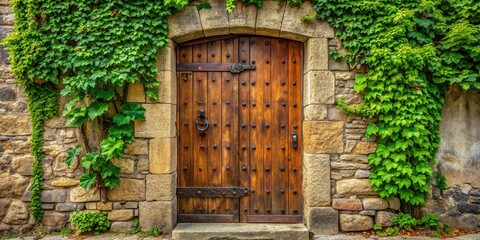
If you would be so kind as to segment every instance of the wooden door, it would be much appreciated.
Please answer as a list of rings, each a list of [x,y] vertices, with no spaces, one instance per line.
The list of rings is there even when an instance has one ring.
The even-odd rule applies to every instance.
[[[178,134],[178,222],[301,222],[303,218],[302,179],[302,97],[301,93],[302,51],[302,44],[298,42],[268,37],[229,36],[215,39],[197,41],[180,45],[177,50],[178,112],[177,130]]]

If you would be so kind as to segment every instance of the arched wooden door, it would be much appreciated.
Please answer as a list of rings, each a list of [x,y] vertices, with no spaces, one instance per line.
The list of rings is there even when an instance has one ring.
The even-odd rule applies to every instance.
[[[178,134],[178,222],[301,222],[303,218],[302,169],[302,43],[281,39],[265,37],[230,36],[226,37],[192,42],[180,45],[177,50],[178,110],[177,130]]]

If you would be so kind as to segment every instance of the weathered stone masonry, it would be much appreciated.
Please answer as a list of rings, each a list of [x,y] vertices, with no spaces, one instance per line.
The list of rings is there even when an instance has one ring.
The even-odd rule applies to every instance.
[[[146,122],[135,122],[135,142],[127,148],[125,155],[114,162],[121,168],[121,185],[107,193],[108,202],[100,203],[100,191],[96,189],[86,191],[79,186],[78,179],[83,170],[77,163],[69,170],[65,163],[67,148],[78,145],[80,134],[76,129],[64,127],[65,120],[58,116],[46,123],[44,136],[46,156],[42,163],[45,173],[45,182],[42,201],[46,213],[43,222],[44,229],[57,230],[67,225],[68,214],[77,208],[95,211],[108,211],[108,218],[113,222],[111,231],[127,231],[132,227],[134,217],[138,217],[143,231],[157,225],[163,230],[169,232],[176,225],[177,135],[175,126],[177,97],[175,59],[176,44],[199,38],[232,34],[262,35],[296,40],[304,43],[303,109],[304,113],[304,174],[303,178],[304,222],[314,233],[333,234],[339,231],[356,231],[370,229],[374,223],[390,226],[389,218],[399,210],[400,204],[398,199],[382,200],[374,193],[368,179],[370,168],[367,163],[367,156],[376,150],[375,139],[365,139],[364,134],[368,121],[360,118],[349,118],[335,106],[335,99],[345,98],[348,103],[359,103],[362,97],[353,90],[355,74],[363,69],[351,69],[345,62],[335,61],[328,56],[328,49],[340,47],[341,43],[334,37],[334,31],[327,23],[316,21],[301,24],[300,17],[313,11],[310,1],[306,2],[299,7],[287,6],[272,0],[265,0],[263,9],[238,3],[231,14],[226,13],[224,1],[211,1],[212,8],[199,11],[193,6],[188,6],[184,11],[171,17],[169,22],[171,45],[159,52],[157,61],[158,79],[161,83],[158,100],[154,101],[146,97],[140,84],[129,85],[128,101],[141,103],[146,110]],[[29,196],[27,189],[30,179],[32,158],[29,148],[31,129],[24,95],[11,74],[6,52],[0,48],[0,232],[25,230],[33,226],[33,219],[27,211]],[[478,229],[479,208],[477,182],[449,182],[449,189],[441,194],[439,190],[435,190],[427,209],[438,212],[439,206],[446,209],[444,215],[448,217],[462,216]],[[13,16],[6,0],[0,0],[0,20],[1,38],[12,31]],[[480,119],[478,108],[471,108],[469,112],[473,118]],[[473,146],[480,145],[479,136],[475,135],[470,141]],[[440,161],[440,170],[447,172],[450,167]],[[479,153],[473,153],[471,159],[478,159]],[[463,126],[467,133],[471,126]],[[455,113],[455,107],[447,111]],[[463,152],[475,147],[467,147]]]

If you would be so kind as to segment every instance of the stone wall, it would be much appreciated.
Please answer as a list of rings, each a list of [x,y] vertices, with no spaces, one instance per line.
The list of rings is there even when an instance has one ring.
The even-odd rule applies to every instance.
[[[194,6],[188,6],[185,10],[171,18],[169,24],[172,43],[165,49],[159,52],[157,63],[158,79],[161,83],[158,100],[154,101],[147,99],[140,84],[129,85],[128,101],[141,103],[146,110],[146,122],[136,121],[134,125],[135,142],[127,148],[125,155],[114,162],[121,168],[121,181],[118,187],[106,193],[107,202],[100,202],[100,190],[94,189],[87,191],[81,188],[78,179],[84,169],[76,161],[70,170],[65,163],[67,148],[78,145],[81,135],[76,128],[64,128],[65,120],[59,117],[52,119],[46,123],[44,136],[46,157],[42,161],[45,181],[42,200],[45,211],[42,227],[47,230],[57,230],[68,225],[67,220],[70,213],[76,209],[85,209],[93,211],[108,211],[108,218],[113,222],[111,231],[125,231],[130,230],[134,219],[138,216],[142,230],[149,230],[156,225],[168,232],[176,225],[177,141],[175,125],[177,103],[175,44],[204,37],[229,34],[254,34],[298,40],[304,43],[303,109],[304,113],[304,147],[303,166],[304,222],[312,232],[319,234],[334,234],[340,231],[358,231],[371,229],[374,223],[390,226],[389,219],[401,208],[398,198],[382,200],[374,193],[369,181],[370,167],[367,163],[367,156],[376,149],[375,139],[365,139],[364,134],[369,120],[358,118],[349,118],[335,106],[335,99],[345,98],[348,103],[359,103],[362,97],[353,90],[355,74],[364,69],[352,69],[345,62],[333,60],[328,54],[330,48],[342,48],[327,23],[315,20],[308,23],[300,23],[299,18],[313,10],[310,2],[306,2],[299,7],[287,6],[274,0],[266,0],[263,9],[238,3],[232,14],[226,14],[224,1],[215,0],[211,3],[213,8],[197,11]],[[451,90],[446,102],[438,167],[447,177],[449,188],[441,193],[436,187],[426,210],[442,213],[442,219],[453,219],[459,216],[472,226],[478,224],[479,182],[479,135],[478,93],[474,98]],[[0,48],[0,231],[22,231],[33,227],[33,219],[27,211],[29,197],[28,186],[30,179],[33,158],[30,153],[29,144],[31,129],[24,95],[11,74],[6,52]],[[13,17],[6,0],[0,0],[0,38],[12,31]],[[465,174],[460,178],[454,178],[459,174]]]
[[[450,226],[462,229],[476,230],[480,230],[480,113],[480,90],[474,90],[464,91],[457,86],[452,86],[447,93],[442,114],[442,121],[440,126],[441,140],[437,158],[438,163],[436,166],[441,173],[446,177],[447,188],[443,192],[438,188],[436,178],[432,183],[432,194],[424,211],[427,212],[435,212],[440,214],[440,220]]]

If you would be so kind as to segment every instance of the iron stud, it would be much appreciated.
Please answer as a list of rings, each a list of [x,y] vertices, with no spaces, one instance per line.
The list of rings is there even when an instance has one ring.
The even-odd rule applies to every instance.
[[[184,102],[184,105],[187,105],[188,103],[188,101],[186,99]]]
[[[246,128],[246,124],[244,123],[242,123],[241,126],[242,128]]]
[[[256,150],[256,148],[254,144],[251,148],[253,149],[251,150]]]
[[[199,57],[203,56],[199,53],[197,55],[197,57],[201,58]]]
[[[283,102],[280,104],[285,107],[287,105],[285,104],[287,103]]]
[[[184,148],[188,148],[189,146],[190,145],[186,144],[185,143]]]
[[[295,108],[297,107],[297,104],[295,103],[291,105]]]
[[[282,123],[281,126],[281,128],[285,128],[285,124]]]
[[[236,191],[234,191],[231,193],[235,196],[237,194]],[[229,211],[229,209],[226,209],[226,211]]]
[[[222,196],[225,196],[227,194],[224,192],[222,192]]]
[[[184,171],[188,170],[188,169],[185,165],[183,169]]]
[[[265,103],[265,106],[268,107],[270,106],[270,103],[266,102],[268,103]]]
[[[283,189],[282,188],[280,192],[283,194],[285,193],[285,190]]]
[[[267,166],[265,169],[266,172],[269,172],[270,170],[269,166],[268,168]]]
[[[295,190],[293,190],[293,194],[297,194],[297,191]]]
[[[230,149],[231,147],[231,145],[227,145],[226,148],[226,149]]]
[[[285,59],[282,59],[281,62],[283,64],[285,64],[286,60],[285,62]]]
[[[253,193],[255,193],[255,190],[253,189],[250,191]]]
[[[246,208],[244,208],[244,212],[247,212],[249,210]]]
[[[250,44],[254,44],[255,42],[254,41],[250,41]]]
[[[256,171],[256,167],[252,167],[252,171],[256,172],[254,171]]]
[[[213,101],[213,105],[216,105],[218,103],[215,101]]]
[[[252,102],[252,106],[256,106],[256,103],[254,102]]]
[[[294,87],[295,86],[298,84],[295,82],[292,83]]]
[[[215,82],[216,80],[216,78],[214,76],[212,79],[212,82]]]
[[[246,144],[245,146],[244,144],[242,147],[243,150],[246,150],[247,148]]]
[[[226,125],[228,127],[231,125],[230,122],[227,122]]]
[[[216,56],[215,53],[212,53],[211,56],[214,57]]]
[[[258,209],[256,208],[253,209],[255,210],[253,211],[258,212]]]
[[[243,85],[246,85],[246,81],[241,81],[242,86]]]
[[[217,148],[217,144],[214,144],[213,147],[214,148],[216,149]]]
[[[297,172],[297,168],[293,168],[293,172]]]
[[[242,59],[242,63],[245,63],[247,61],[244,59]]]
[[[184,122],[184,126],[188,126],[188,123],[186,122]]]
[[[197,194],[200,195],[203,193],[201,191],[197,191]]]
[[[282,165],[280,168],[280,171],[285,171],[285,169]]]
[[[282,80],[281,85],[285,85],[286,83],[287,82],[283,81]]]
[[[227,105],[231,103],[230,102],[228,99],[226,102]]]
[[[215,212],[215,209],[213,207],[212,212]]]
[[[269,188],[268,190],[267,188],[266,193],[269,194],[270,192]]]
[[[204,148],[205,147],[203,143],[202,145],[201,143],[200,148]]]
[[[266,41],[265,44],[268,45],[271,43],[268,41]]]
[[[215,122],[213,124],[216,128],[218,124],[219,123]]]
[[[198,170],[201,171],[202,171],[202,167],[198,167]]]
[[[243,171],[246,171],[247,169],[246,165],[245,167],[244,165],[242,168]]]
[[[188,78],[185,77],[183,78],[184,82],[188,81]]]
[[[184,57],[188,56],[184,53],[181,55]]]
[[[285,210],[283,209],[280,210],[282,211],[280,212],[285,213]]]
[[[229,58],[230,56],[229,52],[228,54],[227,52],[226,57]]]
[[[226,78],[226,82],[230,82],[231,79],[230,78]]]
[[[254,64],[257,62],[254,60],[252,60],[251,63]]]
[[[268,86],[270,82],[268,81],[266,81],[265,84],[266,85]]]
[[[242,104],[241,102],[242,106],[246,106],[246,102],[242,102]]]
[[[272,148],[269,146],[267,146],[266,149],[269,150]]]
[[[264,61],[268,64],[270,63],[270,60],[268,60]]]
[[[267,122],[265,125],[266,128],[269,128],[270,126]]]
[[[285,150],[285,146],[281,146],[281,150]]]
[[[202,101],[198,101],[198,104],[201,105],[202,105]]]
[[[296,213],[299,211],[296,209],[294,209],[293,212]]]
[[[270,213],[270,209],[266,209],[266,212],[269,213]]]
[[[251,85],[255,85],[256,83],[256,81],[254,79],[252,82],[251,80]]]
[[[215,167],[213,167],[213,171],[216,171],[218,169]]]
[[[256,124],[252,124],[252,126],[251,124],[252,128],[256,128]]]
[[[226,169],[228,172],[230,170],[230,166],[227,166]]]
[[[293,126],[294,129],[297,129],[298,127],[295,123]]]
[[[293,63],[296,63],[296,59],[293,59]]]

